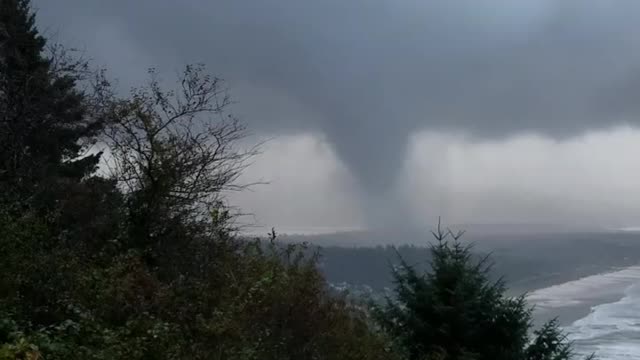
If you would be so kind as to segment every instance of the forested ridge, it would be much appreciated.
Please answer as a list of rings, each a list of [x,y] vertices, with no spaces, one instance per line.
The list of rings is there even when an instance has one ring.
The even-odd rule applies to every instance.
[[[473,246],[472,253],[479,258],[491,254],[494,264],[489,275],[493,280],[503,277],[508,284],[511,292],[522,292],[554,285],[592,275],[610,271],[617,268],[636,265],[640,260],[640,245],[638,234],[619,232],[586,232],[570,234],[550,234],[546,236],[511,235],[510,241],[497,241],[493,239],[480,239],[476,241],[465,239],[464,243]],[[393,275],[388,271],[390,263],[396,263],[396,254],[399,253],[406,261],[422,271],[428,269],[431,255],[425,236],[412,238],[424,240],[422,245],[349,246],[322,246],[325,235],[312,236],[288,236],[280,238],[284,242],[307,242],[321,253],[319,265],[327,280],[333,283],[345,282],[354,285],[367,285],[378,291],[392,286]],[[363,234],[362,238],[366,239],[367,234]]]

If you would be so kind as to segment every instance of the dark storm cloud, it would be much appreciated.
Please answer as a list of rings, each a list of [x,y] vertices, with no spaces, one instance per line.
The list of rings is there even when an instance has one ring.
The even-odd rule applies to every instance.
[[[277,132],[289,129],[321,129],[367,191],[376,192],[389,186],[403,161],[408,134],[417,129],[458,130],[484,137],[498,137],[531,130],[553,136],[564,136],[635,119],[640,111],[640,29],[638,1],[562,0],[421,1],[413,0],[335,0],[313,1],[289,0],[258,1],[242,0],[142,0],[132,1],[64,0],[58,1],[36,0],[42,23],[51,25],[91,48],[103,46],[100,62],[119,65],[109,70],[126,81],[131,69],[117,59],[126,56],[150,60],[152,66],[174,69],[187,62],[201,61],[226,79],[260,91],[238,99],[241,114],[243,105],[250,109],[256,98],[276,94],[287,100],[263,111],[255,105],[246,119],[254,129]],[[115,34],[107,44],[94,43],[95,28]],[[293,112],[288,109],[292,103],[299,109]]]

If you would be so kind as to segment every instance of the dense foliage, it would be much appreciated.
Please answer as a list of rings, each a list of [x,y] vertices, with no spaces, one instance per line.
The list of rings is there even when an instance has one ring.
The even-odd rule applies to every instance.
[[[490,280],[488,257],[478,260],[474,259],[469,246],[459,242],[462,233],[455,234],[449,230],[445,231],[439,226],[433,234],[438,242],[431,247],[431,269],[421,273],[402,258],[399,266],[394,268],[395,296],[387,298],[386,304],[377,307],[376,313],[383,327],[392,334],[399,349],[411,360],[433,359],[470,360],[531,360],[538,359],[563,360],[572,358],[571,347],[555,321],[547,323],[530,337],[532,325],[531,312],[523,296],[511,297],[505,295],[506,290],[503,280]]]

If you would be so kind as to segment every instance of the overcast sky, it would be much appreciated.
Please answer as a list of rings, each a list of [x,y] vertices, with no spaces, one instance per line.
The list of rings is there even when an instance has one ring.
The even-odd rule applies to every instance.
[[[200,62],[230,83],[232,97],[238,102],[233,109],[259,137],[275,137],[245,175],[247,180],[266,179],[272,183],[233,197],[237,204],[254,213],[258,223],[280,227],[347,227],[428,221],[441,213],[448,221],[478,223],[545,222],[631,226],[640,224],[640,133],[635,126],[640,123],[640,2],[636,0],[483,0],[332,0],[314,1],[292,0],[111,0],[35,0],[41,30],[64,44],[81,48],[125,88],[144,80],[145,69],[152,66],[171,74],[187,63]]]

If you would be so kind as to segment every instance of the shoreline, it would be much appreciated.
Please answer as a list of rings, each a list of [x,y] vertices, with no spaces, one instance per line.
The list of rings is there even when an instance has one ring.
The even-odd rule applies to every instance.
[[[599,305],[617,302],[624,296],[624,291],[617,294],[612,293],[592,300],[584,301],[578,304],[559,307],[548,307],[544,308],[533,305],[534,309],[533,315],[534,319],[534,324],[537,328],[541,325],[555,318],[557,319],[560,326],[564,328],[570,326],[575,322],[588,316],[592,311],[594,307]]]
[[[556,317],[561,327],[570,326],[576,321],[589,315],[594,307],[599,305],[617,302],[625,296],[625,290],[630,286],[640,281],[640,266],[631,266],[624,268],[611,268],[605,271],[581,277],[577,279],[563,282],[529,291],[526,299],[534,309],[533,316],[536,327]]]

